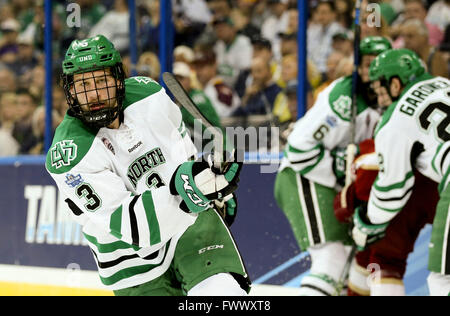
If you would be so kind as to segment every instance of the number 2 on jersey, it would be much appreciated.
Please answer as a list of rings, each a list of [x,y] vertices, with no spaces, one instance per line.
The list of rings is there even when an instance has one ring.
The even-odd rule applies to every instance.
[[[430,104],[423,110],[419,116],[420,125],[425,131],[429,132],[429,128],[434,128],[436,137],[444,142],[450,141],[450,104],[447,102],[450,101],[446,99],[447,103],[441,102],[435,102]],[[437,122],[433,123],[432,118],[439,114],[443,117]],[[447,93],[450,99],[450,92]]]

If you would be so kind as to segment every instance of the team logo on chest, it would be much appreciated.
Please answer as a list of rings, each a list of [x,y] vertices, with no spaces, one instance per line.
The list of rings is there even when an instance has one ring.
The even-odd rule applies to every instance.
[[[134,188],[136,188],[138,182],[144,175],[158,166],[164,164],[166,160],[160,148],[158,147],[146,153],[138,158],[128,167],[127,176]]]

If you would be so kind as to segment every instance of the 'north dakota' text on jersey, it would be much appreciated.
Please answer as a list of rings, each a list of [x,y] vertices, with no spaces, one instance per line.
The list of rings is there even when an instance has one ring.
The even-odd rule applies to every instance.
[[[136,188],[138,182],[144,174],[158,166],[166,162],[166,160],[160,148],[158,147],[146,153],[138,158],[130,165],[128,169],[127,176],[134,188]],[[151,184],[148,183],[150,187]]]

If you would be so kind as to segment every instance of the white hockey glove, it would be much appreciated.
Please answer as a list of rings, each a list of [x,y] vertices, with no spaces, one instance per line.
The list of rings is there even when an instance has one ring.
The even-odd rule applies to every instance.
[[[380,224],[371,224],[367,216],[367,211],[366,207],[361,206],[356,208],[355,213],[353,219],[354,226],[352,232],[352,236],[355,243],[359,251],[365,250],[366,246],[375,242],[384,237],[389,222]]]
[[[233,159],[224,164],[224,168],[221,173],[213,167],[213,161],[211,156],[202,158],[196,161],[187,161],[179,166],[172,177],[170,184],[170,190],[172,194],[181,196],[183,200],[180,206],[184,211],[189,212],[198,213],[214,207],[213,201],[224,199],[225,202],[229,202],[233,197],[232,193],[238,188],[239,176],[243,163],[237,161],[235,154]],[[232,204],[229,209],[232,210]]]

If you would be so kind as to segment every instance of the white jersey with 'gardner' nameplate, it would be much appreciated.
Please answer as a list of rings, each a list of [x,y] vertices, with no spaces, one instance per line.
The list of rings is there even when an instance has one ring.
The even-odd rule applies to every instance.
[[[125,81],[126,93],[124,101],[124,119],[118,129],[99,128],[95,129],[88,128],[78,119],[67,114],[56,131],[52,146],[47,155],[46,168],[55,181],[60,191],[64,195],[76,221],[82,225],[84,234],[95,257],[102,283],[112,290],[125,288],[150,281],[165,272],[170,265],[178,238],[196,219],[195,215],[186,213],[179,208],[181,197],[170,194],[169,183],[172,175],[178,166],[197,153],[184,125],[180,110],[170,99],[160,85],[149,78],[141,77],[133,77]]]
[[[433,78],[430,74],[425,74],[415,82],[406,87],[399,101],[391,105],[384,114],[375,132],[375,146],[379,161],[380,171],[371,191],[368,207],[368,216],[372,223],[384,223],[391,220],[404,206],[410,197],[414,183],[414,170],[418,171],[424,175],[440,184],[438,189],[443,190],[449,181],[450,149],[450,82],[447,78],[437,77]]]

